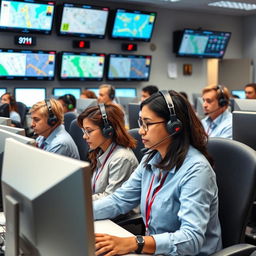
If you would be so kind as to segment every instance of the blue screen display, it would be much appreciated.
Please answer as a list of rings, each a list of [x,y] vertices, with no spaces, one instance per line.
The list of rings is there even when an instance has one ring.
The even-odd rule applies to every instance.
[[[7,92],[7,89],[5,88],[0,88],[0,97]]]
[[[72,94],[76,99],[80,98],[81,90],[80,88],[53,88],[53,95],[54,97],[58,97],[62,96],[66,94]]]
[[[243,99],[247,98],[246,97],[245,92],[244,90],[232,90],[231,93],[233,96],[238,96],[238,98]]]
[[[116,87],[115,92],[116,97],[130,97],[132,98],[137,96],[137,93],[136,88],[117,88]]]

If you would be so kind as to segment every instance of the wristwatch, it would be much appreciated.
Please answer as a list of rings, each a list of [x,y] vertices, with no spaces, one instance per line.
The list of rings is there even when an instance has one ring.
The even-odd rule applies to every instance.
[[[137,245],[138,247],[135,251],[135,253],[140,254],[141,254],[142,251],[145,243],[143,236],[139,235],[137,235],[136,238]]]

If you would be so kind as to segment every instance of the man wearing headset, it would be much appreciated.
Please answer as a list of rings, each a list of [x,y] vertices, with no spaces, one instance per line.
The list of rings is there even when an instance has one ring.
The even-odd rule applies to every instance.
[[[34,104],[30,110],[32,120],[31,127],[34,131],[34,133],[38,136],[36,140],[38,147],[46,151],[55,153],[77,159],[80,159],[78,150],[76,145],[72,138],[62,125],[64,116],[63,111],[62,105],[57,100],[52,99],[43,101]]]
[[[209,137],[220,137],[232,139],[232,115],[228,109],[230,96],[229,92],[227,88],[220,85],[211,85],[204,88],[202,92],[203,106],[204,112],[206,116],[202,121],[205,130]]]
[[[246,99],[256,99],[256,84],[254,83],[249,84],[245,85],[244,90],[246,95]]]
[[[63,108],[64,114],[68,112],[75,112],[76,108],[76,99],[74,95],[70,94],[66,94],[64,95],[59,97],[58,100],[61,104]]]

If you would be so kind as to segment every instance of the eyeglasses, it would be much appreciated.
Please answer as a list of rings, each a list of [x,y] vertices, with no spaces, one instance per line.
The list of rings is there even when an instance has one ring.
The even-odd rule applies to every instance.
[[[148,126],[156,124],[165,123],[165,121],[153,122],[149,123],[151,122],[146,122],[148,123],[144,122],[140,117],[138,120],[138,124],[141,129],[141,126],[146,133],[148,130]]]
[[[100,128],[93,129],[91,130],[87,130],[83,128],[80,129],[83,131],[83,132],[85,136],[90,137],[90,134],[94,131],[100,129]]]

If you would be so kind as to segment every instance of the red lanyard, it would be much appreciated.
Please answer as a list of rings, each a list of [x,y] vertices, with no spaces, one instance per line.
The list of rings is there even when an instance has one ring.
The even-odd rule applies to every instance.
[[[106,163],[110,156],[113,152],[115,149],[117,145],[116,143],[114,146],[113,144],[109,152],[104,160],[104,161],[100,169],[101,170],[96,171],[96,173],[94,177],[93,184],[93,193],[95,193],[95,189],[96,183]]]
[[[146,201],[146,206],[145,210],[146,216],[146,225],[145,223],[146,230],[148,230],[149,220],[152,206],[155,199],[157,193],[159,192],[163,185],[169,173],[168,171],[163,178],[162,178],[160,183],[158,187],[156,187],[152,194],[151,199],[149,198],[150,196],[151,191],[155,176],[155,174],[152,178],[149,189],[147,194]]]

